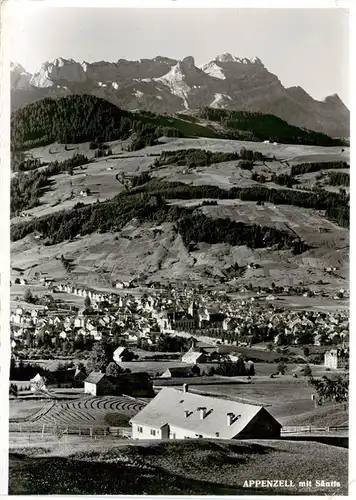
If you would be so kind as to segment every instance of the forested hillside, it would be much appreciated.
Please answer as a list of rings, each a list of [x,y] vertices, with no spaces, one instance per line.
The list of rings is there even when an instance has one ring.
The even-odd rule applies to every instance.
[[[265,114],[257,112],[237,111],[226,110],[210,108],[204,108],[199,113],[200,117],[214,122],[218,122],[225,128],[232,132],[231,138],[239,139],[243,130],[246,134],[246,140],[269,140],[273,142],[310,145],[329,146],[347,145],[344,140],[332,138],[325,134],[293,126],[282,119],[270,114]]]
[[[201,117],[220,124],[219,133],[211,126],[203,126],[194,119],[160,115],[147,112],[133,113],[120,109],[108,101],[91,95],[78,94],[56,99],[47,98],[28,105],[14,112],[11,118],[11,145],[13,151],[17,151],[50,144],[56,142],[65,144],[92,141],[103,142],[132,137],[131,149],[136,150],[156,143],[160,136],[181,137],[216,137],[233,139],[268,140],[284,143],[307,144],[330,146],[344,144],[341,140],[331,138],[323,134],[305,130],[290,125],[286,122],[274,116],[255,113],[228,111],[207,108],[201,111]]]
[[[12,150],[26,149],[50,144],[54,142],[63,143],[77,143],[90,141],[103,142],[119,139],[124,140],[131,136],[135,136],[131,146],[132,150],[155,144],[157,138],[163,135],[177,137],[184,136],[183,132],[174,127],[164,126],[158,121],[141,119],[139,115],[122,110],[105,100],[89,95],[73,95],[57,99],[48,98],[28,105],[12,114],[11,123]]]

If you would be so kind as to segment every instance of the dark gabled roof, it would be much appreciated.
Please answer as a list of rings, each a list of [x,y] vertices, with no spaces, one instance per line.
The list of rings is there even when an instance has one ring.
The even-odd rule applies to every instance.
[[[188,374],[192,373],[192,367],[190,366],[186,366],[188,367],[172,367],[167,369],[166,371],[168,371],[169,370],[172,375],[175,374],[180,374],[178,375],[184,374]]]
[[[95,371],[91,372],[85,380],[84,382],[90,383],[97,384],[105,377],[106,377],[105,373],[99,372],[93,372]]]

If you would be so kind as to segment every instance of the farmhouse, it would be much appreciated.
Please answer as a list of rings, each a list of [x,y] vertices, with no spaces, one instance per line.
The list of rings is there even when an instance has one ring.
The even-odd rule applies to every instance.
[[[207,358],[206,354],[203,352],[199,352],[189,351],[183,355],[181,360],[185,363],[191,364],[204,363],[206,362]]]
[[[113,388],[112,383],[108,379],[104,373],[100,372],[91,372],[88,377],[84,381],[84,394],[90,394],[94,396],[106,394],[112,392]]]
[[[133,353],[126,348],[127,347],[120,346],[114,351],[113,356],[113,360],[117,363],[123,362],[126,361],[131,361],[133,357]]]
[[[346,351],[343,349],[331,349],[324,354],[324,363],[325,367],[331,368],[333,369],[344,368],[348,360],[348,356]]]
[[[194,439],[198,438],[233,439],[274,439],[279,438],[282,425],[266,410],[261,406],[250,405],[222,399],[209,397],[190,393],[185,384],[182,391],[171,388],[163,388],[152,401],[130,420],[132,427],[132,439]]]

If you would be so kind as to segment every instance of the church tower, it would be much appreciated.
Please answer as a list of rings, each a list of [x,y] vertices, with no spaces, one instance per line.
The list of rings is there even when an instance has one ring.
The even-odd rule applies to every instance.
[[[199,328],[199,325],[200,321],[198,307],[194,300],[192,302],[189,307],[188,312],[193,318],[195,326],[195,328]]]

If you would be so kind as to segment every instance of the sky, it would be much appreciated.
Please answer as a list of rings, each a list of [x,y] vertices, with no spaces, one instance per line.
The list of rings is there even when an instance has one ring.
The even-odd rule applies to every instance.
[[[285,87],[300,86],[316,99],[321,100],[335,92],[349,106],[349,12],[345,9],[231,9],[202,8],[198,9],[126,8],[59,8],[44,6],[32,2],[27,8],[23,6],[12,15],[11,22],[14,28],[10,37],[10,60],[20,63],[27,71],[32,73],[38,70],[43,62],[60,57],[90,62],[103,60],[116,61],[121,58],[132,60],[154,57],[158,55],[179,59],[191,54],[198,65],[211,61],[216,55],[228,52],[238,57],[259,57],[269,71],[277,75]]]

